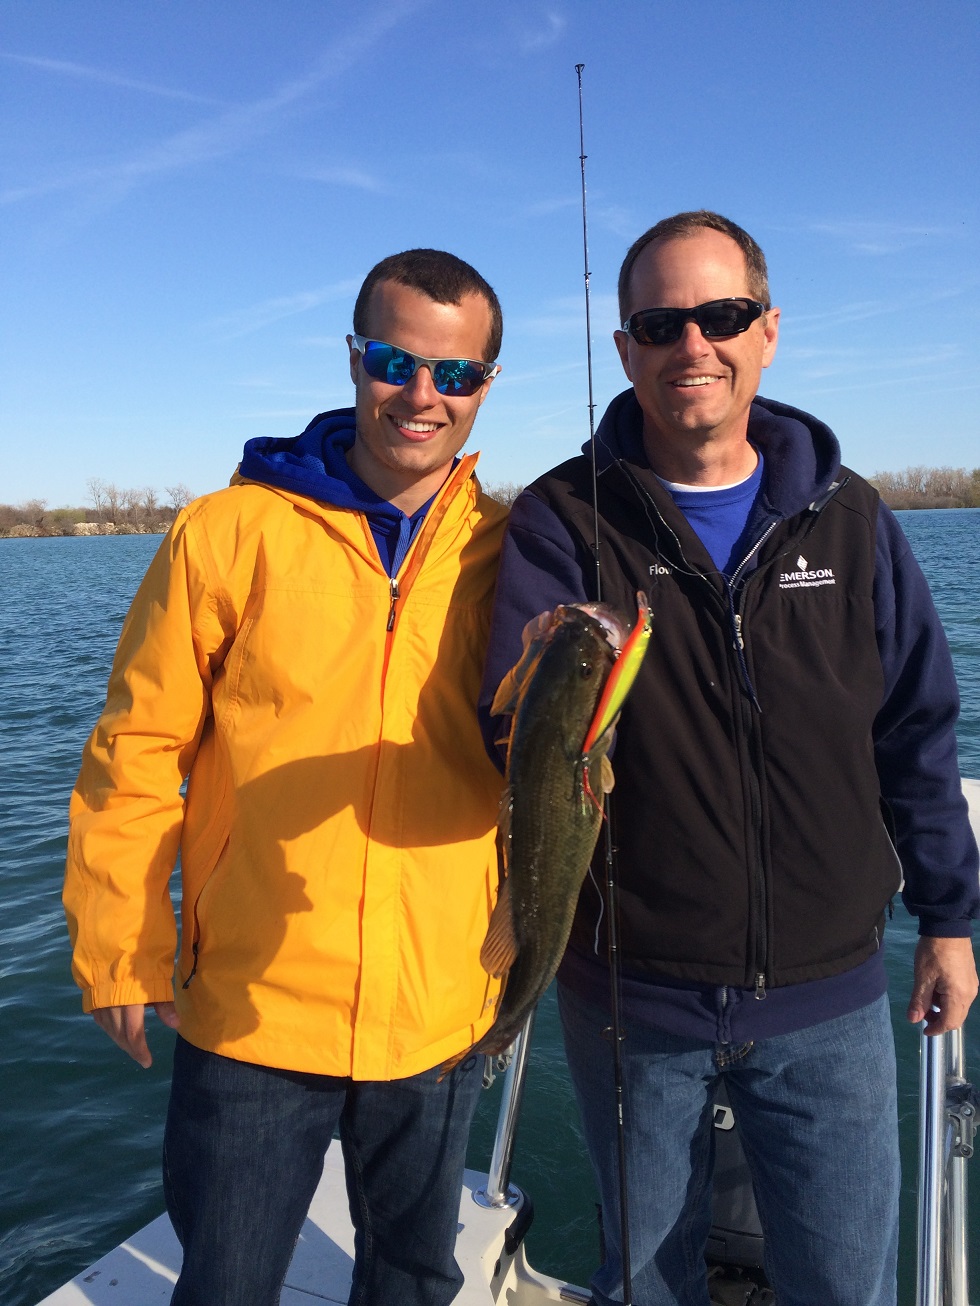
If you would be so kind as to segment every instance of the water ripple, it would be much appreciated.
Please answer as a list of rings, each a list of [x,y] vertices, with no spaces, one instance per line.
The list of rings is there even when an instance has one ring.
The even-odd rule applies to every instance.
[[[158,542],[150,537],[0,541],[0,755],[5,781],[0,799],[0,859],[3,910],[0,914],[0,1020],[3,1033],[4,1108],[0,1121],[0,1306],[29,1306],[160,1211],[159,1151],[168,1087],[171,1035],[151,1017],[148,1036],[156,1064],[145,1073],[113,1048],[81,1008],[70,974],[68,946],[60,900],[69,795],[77,773],[81,749],[102,705],[108,669],[127,606]],[[584,1282],[597,1255],[592,1185],[566,1075],[553,993],[547,994],[539,1015],[515,1157],[515,1179],[533,1194],[539,1216],[529,1236],[529,1255],[540,1268]],[[901,514],[902,524],[931,583],[950,638],[964,700],[960,740],[964,772],[980,776],[980,628],[973,561],[980,555],[980,511]],[[892,972],[906,1169],[904,1219],[914,1207],[917,1034],[902,1019],[915,940],[913,923],[899,915],[888,933],[888,965]],[[481,1102],[470,1148],[470,1164],[484,1169],[489,1156],[498,1088]],[[976,1066],[977,1020],[968,1029],[968,1054]]]

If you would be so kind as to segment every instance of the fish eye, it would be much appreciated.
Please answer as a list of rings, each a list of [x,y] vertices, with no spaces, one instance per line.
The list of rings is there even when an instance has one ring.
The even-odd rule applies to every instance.
[[[591,662],[583,661],[580,665],[580,674],[583,679],[589,678],[593,674],[594,666]]]

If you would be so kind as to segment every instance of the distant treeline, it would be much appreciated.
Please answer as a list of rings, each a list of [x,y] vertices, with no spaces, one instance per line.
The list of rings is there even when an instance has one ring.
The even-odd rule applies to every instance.
[[[94,477],[86,482],[89,496],[88,506],[48,508],[46,500],[32,499],[18,505],[0,504],[0,537],[34,537],[76,535],[146,534],[162,533],[169,529],[178,511],[195,497],[185,484],[180,484],[166,488],[162,499],[154,488],[124,489]]]
[[[970,471],[948,467],[934,468],[920,466],[907,468],[900,472],[879,472],[868,478],[891,509],[961,508],[980,507],[980,467]],[[510,506],[523,487],[513,483],[485,486],[489,495],[506,506]]]
[[[916,466],[897,473],[880,472],[869,478],[889,507],[895,509],[961,508],[980,507],[980,467],[970,471],[948,467],[932,468]]]
[[[33,499],[18,505],[0,504],[0,538],[78,535],[141,534],[162,533],[169,529],[178,511],[195,497],[184,483],[165,488],[163,498],[152,488],[122,490],[100,479],[88,480],[88,506],[49,509],[45,500]],[[980,467],[970,471],[948,467],[932,468],[917,466],[898,472],[879,472],[869,478],[888,506],[895,509],[980,507]],[[486,484],[486,493],[508,508],[524,487],[517,483]]]

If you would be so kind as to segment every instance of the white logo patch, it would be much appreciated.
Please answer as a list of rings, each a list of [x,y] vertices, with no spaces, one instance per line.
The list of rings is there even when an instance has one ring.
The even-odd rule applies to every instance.
[[[659,563],[654,563],[649,566],[648,570],[650,575],[666,576],[670,574],[670,569],[667,567]]]
[[[831,568],[820,568],[812,569],[808,560],[800,554],[796,561],[797,570],[790,572],[784,572],[779,575],[779,589],[810,588],[825,585],[835,585],[837,581]]]

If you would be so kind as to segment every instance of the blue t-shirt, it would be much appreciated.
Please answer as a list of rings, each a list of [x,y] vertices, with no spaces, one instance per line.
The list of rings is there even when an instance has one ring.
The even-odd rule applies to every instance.
[[[747,532],[752,511],[761,493],[764,467],[762,456],[759,452],[757,467],[747,479],[732,486],[703,489],[678,485],[659,478],[704,545],[719,571],[730,577],[748,552]]]

